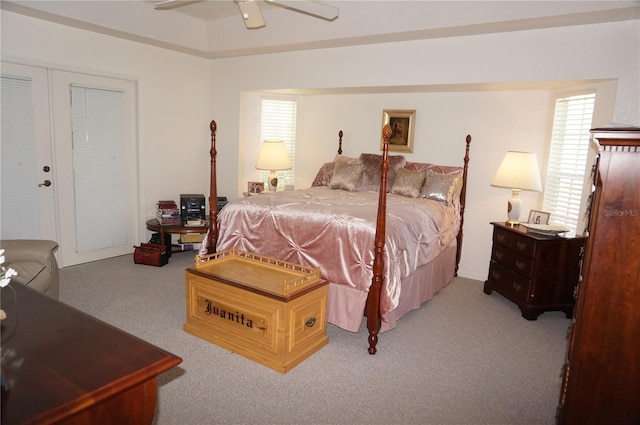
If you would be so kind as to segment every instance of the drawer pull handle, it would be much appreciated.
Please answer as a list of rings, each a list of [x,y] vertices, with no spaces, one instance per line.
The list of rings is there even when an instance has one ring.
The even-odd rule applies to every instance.
[[[310,328],[314,326],[316,322],[316,318],[314,317],[313,317],[306,320],[305,325],[305,326]]]
[[[503,252],[499,251],[496,251],[495,253],[495,257],[498,259],[503,259],[504,257],[504,256]]]
[[[512,287],[513,285],[513,289],[517,292],[520,292],[522,289],[522,285],[516,282],[513,282]]]
[[[523,262],[518,260],[517,262],[516,260],[516,267],[520,270],[524,270],[526,266],[527,265]]]
[[[505,236],[502,234],[498,234],[497,233],[496,238],[499,242],[503,242],[505,240]]]
[[[501,280],[501,278],[502,278],[500,273],[496,271],[494,271],[493,270],[492,275],[495,280]]]
[[[517,243],[517,248],[522,251],[523,249],[524,251],[527,247],[527,244],[525,242],[519,241]]]

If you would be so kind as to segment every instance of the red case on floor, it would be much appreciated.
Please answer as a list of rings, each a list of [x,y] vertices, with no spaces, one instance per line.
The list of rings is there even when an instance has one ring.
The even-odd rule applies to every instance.
[[[166,248],[164,245],[143,243],[139,246],[134,246],[134,264],[142,264],[160,267],[168,264],[169,256]]]

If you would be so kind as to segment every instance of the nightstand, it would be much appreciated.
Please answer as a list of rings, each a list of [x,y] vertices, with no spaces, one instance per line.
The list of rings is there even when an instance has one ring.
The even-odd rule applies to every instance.
[[[519,306],[524,318],[528,320],[536,320],[539,315],[546,311],[563,311],[568,319],[572,317],[574,304],[574,291],[579,279],[580,261],[585,238],[541,235],[531,232],[522,225],[509,226],[501,222],[494,222],[492,253],[488,278],[484,285],[484,292],[490,295],[494,290]]]

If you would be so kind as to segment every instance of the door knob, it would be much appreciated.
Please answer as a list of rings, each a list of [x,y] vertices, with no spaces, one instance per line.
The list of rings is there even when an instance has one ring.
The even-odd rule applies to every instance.
[[[52,184],[50,180],[45,180],[44,182],[38,185],[39,187],[44,186],[48,187]]]

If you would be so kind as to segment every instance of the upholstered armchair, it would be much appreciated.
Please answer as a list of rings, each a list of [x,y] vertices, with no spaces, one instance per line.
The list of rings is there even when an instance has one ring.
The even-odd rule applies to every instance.
[[[59,292],[58,267],[54,253],[58,246],[57,242],[46,240],[0,240],[0,248],[5,249],[5,266],[10,267],[17,271],[18,275],[13,277],[12,280],[26,285],[58,300]]]

